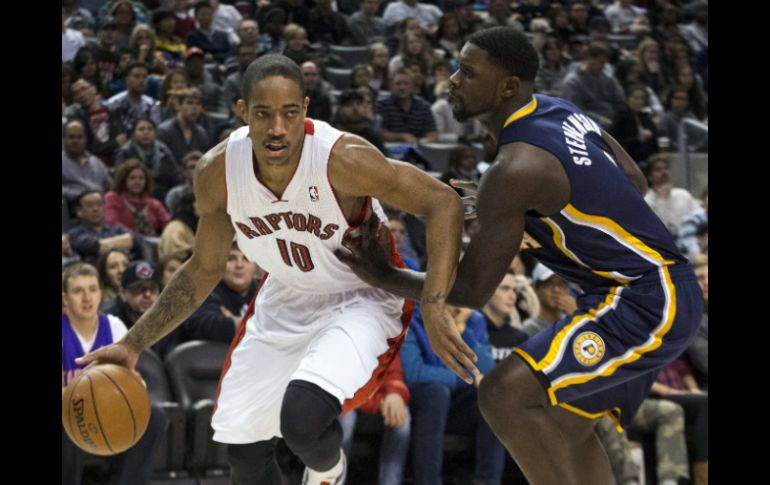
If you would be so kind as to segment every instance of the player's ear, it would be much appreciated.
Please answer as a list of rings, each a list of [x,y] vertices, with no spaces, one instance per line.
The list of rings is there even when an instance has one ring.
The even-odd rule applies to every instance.
[[[309,97],[306,96],[304,99],[304,104],[303,108],[306,116],[306,114],[309,106],[310,101]]]
[[[515,97],[518,93],[520,89],[521,81],[519,77],[515,76],[509,76],[504,78],[501,84],[501,90],[500,94],[503,99],[510,99]]]
[[[243,99],[238,99],[236,103],[236,107],[241,116],[242,120],[247,124],[249,123],[248,111],[246,103]]]

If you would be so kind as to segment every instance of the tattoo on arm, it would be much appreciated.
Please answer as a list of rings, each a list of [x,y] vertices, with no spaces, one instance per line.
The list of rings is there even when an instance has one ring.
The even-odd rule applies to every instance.
[[[442,302],[446,300],[446,294],[441,292],[436,293],[436,294],[423,299],[422,298],[422,303],[423,305],[428,304],[434,304]]]
[[[135,349],[145,349],[167,334],[181,321],[195,309],[195,299],[196,287],[191,277],[184,271],[179,271],[171,280],[153,307],[143,316],[141,324],[137,323],[126,336],[125,343]]]

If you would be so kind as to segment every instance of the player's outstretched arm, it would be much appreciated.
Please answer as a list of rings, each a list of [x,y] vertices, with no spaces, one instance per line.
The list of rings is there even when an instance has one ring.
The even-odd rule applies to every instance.
[[[450,369],[467,381],[472,382],[463,368],[477,375],[478,371],[472,363],[476,356],[460,336],[445,306],[447,296],[454,283],[459,255],[464,214],[461,200],[452,189],[410,164],[387,159],[367,141],[352,135],[346,135],[335,147],[329,167],[330,182],[337,191],[348,196],[373,196],[400,210],[425,217],[428,258],[428,267],[419,297],[426,329],[434,351]]]
[[[223,143],[213,149],[203,157],[196,168],[195,183],[196,200],[200,217],[192,257],[179,268],[154,304],[136,323],[120,341],[88,354],[76,362],[81,363],[96,361],[100,363],[116,363],[133,369],[140,353],[169,333],[198,308],[220,280],[223,274],[234,234],[226,209],[226,195],[225,191]]]
[[[547,214],[558,212],[566,203],[569,196],[569,183],[559,161],[543,150],[523,143],[517,143],[502,147],[495,164],[483,175],[477,196],[477,216],[480,228],[474,236],[458,268],[458,275],[447,302],[455,306],[479,309],[487,302],[499,284],[520,246],[523,237],[525,213],[532,208]],[[372,243],[367,244],[366,237],[359,241],[348,241],[347,246],[351,249],[350,254],[338,254],[341,260],[367,282],[402,296],[417,299],[422,293],[423,273],[393,267],[387,264],[387,239],[381,238],[377,244],[376,235],[368,233]]]

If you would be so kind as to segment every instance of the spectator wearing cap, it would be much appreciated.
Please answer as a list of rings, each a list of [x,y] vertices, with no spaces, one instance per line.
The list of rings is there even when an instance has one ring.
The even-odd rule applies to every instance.
[[[201,91],[196,88],[188,88],[181,91],[178,96],[178,106],[176,116],[165,121],[158,126],[158,139],[162,141],[170,148],[171,152],[176,160],[182,160],[188,152],[197,150],[205,153],[211,146],[211,138],[204,128],[198,123],[201,113]]]
[[[172,10],[167,8],[160,8],[154,12],[152,18],[153,24],[156,34],[156,49],[161,52],[169,68],[172,68],[181,63],[183,55],[188,48],[181,38],[174,34],[176,28],[177,20],[176,16]]]
[[[101,84],[103,87],[102,96],[106,96],[108,87],[115,79],[119,61],[119,56],[116,45],[117,26],[114,17],[107,16],[98,23],[96,41],[89,47],[96,63],[101,79]]]
[[[187,46],[200,48],[205,54],[206,58],[214,60],[219,64],[223,64],[227,56],[231,49],[231,43],[227,33],[214,27],[213,22],[214,9],[208,0],[202,0],[194,4],[194,10],[197,28],[188,34],[185,40]]]
[[[204,61],[205,52],[199,47],[189,47],[183,56],[184,64],[184,69],[187,74],[188,80],[188,86],[198,88],[201,93],[201,97],[204,109],[209,112],[218,112],[221,106],[222,87],[215,80],[212,74],[205,68]]]
[[[332,120],[332,125],[339,130],[355,134],[367,140],[375,146],[381,152],[385,153],[385,149],[381,136],[373,129],[371,121],[367,118],[363,95],[356,90],[350,89],[342,92],[339,96],[337,110]]]
[[[129,330],[136,322],[157,300],[160,292],[160,274],[154,264],[145,260],[135,260],[128,265],[121,276],[121,289],[118,295],[107,301],[100,307],[100,311],[107,314],[116,316],[123,321]]]
[[[553,323],[566,315],[573,313],[577,308],[575,299],[570,295],[568,282],[542,263],[538,263],[533,270],[532,276],[534,289],[540,303],[540,311],[537,316],[533,316],[524,321],[522,325],[522,331],[530,336],[534,335],[545,329]]]

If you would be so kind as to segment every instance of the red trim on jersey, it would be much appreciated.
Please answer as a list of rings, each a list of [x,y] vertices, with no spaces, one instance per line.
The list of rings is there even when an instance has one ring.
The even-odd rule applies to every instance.
[[[360,407],[370,399],[384,382],[387,370],[397,357],[406,335],[412,316],[413,311],[415,304],[413,300],[406,299],[403,306],[401,319],[402,323],[402,332],[396,337],[388,339],[389,348],[377,358],[379,363],[377,367],[373,372],[369,381],[357,391],[351,399],[343,401],[342,412],[344,414],[353,409]],[[390,239],[391,247],[391,263],[395,266],[403,268],[407,267],[396,247],[395,240],[390,231],[388,235]],[[381,225],[379,230],[389,230]]]
[[[314,135],[315,130],[314,127],[313,121],[309,118],[305,118],[304,120],[304,124],[305,134],[308,135]]]
[[[246,321],[255,313],[255,302],[260,290],[264,284],[268,276],[268,272],[265,272],[259,283],[254,296],[251,301],[234,337],[227,354],[217,387],[215,397],[215,403],[213,411],[215,413],[217,408],[221,385],[225,375],[229,369],[231,364],[231,355],[234,350],[241,341],[245,334],[246,326]]]

